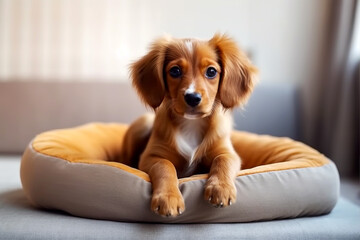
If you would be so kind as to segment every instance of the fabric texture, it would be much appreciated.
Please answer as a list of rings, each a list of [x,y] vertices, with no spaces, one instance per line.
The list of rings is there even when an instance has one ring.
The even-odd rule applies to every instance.
[[[186,209],[183,215],[175,218],[163,218],[150,212],[151,184],[146,173],[117,162],[112,162],[121,151],[122,139],[127,129],[127,125],[98,123],[85,125],[77,128],[56,130],[40,134],[30,143],[23,156],[21,167],[21,179],[25,193],[32,203],[39,207],[62,210],[74,215],[91,218],[124,221],[187,223],[212,222],[244,222],[317,215],[329,213],[335,205],[339,194],[339,177],[335,165],[319,152],[299,142],[286,138],[280,138],[235,131],[231,137],[235,149],[243,160],[243,170],[239,171],[236,183],[238,194],[238,201],[228,208],[216,209],[203,200],[203,187],[207,178],[206,174],[196,175],[186,178],[180,179],[180,189],[185,199]]]
[[[323,71],[323,76],[314,84],[318,84],[316,95],[318,98],[313,101],[316,107],[313,115],[314,121],[314,127],[312,133],[313,145],[333,159],[337,163],[341,175],[349,178],[353,177],[360,178],[360,152],[359,148],[360,142],[360,87],[360,13],[360,0],[349,0],[347,1],[336,1],[332,4],[331,19],[326,50],[326,54],[324,61],[326,67]]]

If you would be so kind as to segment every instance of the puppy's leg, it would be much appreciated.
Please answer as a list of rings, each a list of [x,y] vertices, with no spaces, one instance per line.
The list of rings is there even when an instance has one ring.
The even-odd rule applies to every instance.
[[[137,168],[139,160],[141,154],[144,150],[147,144],[150,137],[153,125],[154,119],[154,114],[145,114],[132,123],[129,127],[125,135],[123,142],[121,155],[119,161],[120,162],[133,167]]]
[[[223,207],[228,206],[235,202],[237,193],[235,185],[235,178],[237,173],[240,169],[241,161],[239,156],[235,152],[232,147],[231,143],[224,142],[219,144],[211,151],[209,156],[212,160],[209,177],[205,186],[205,191],[204,196],[206,200],[216,207]]]
[[[153,194],[152,192],[151,209],[152,211],[162,216],[170,217],[174,217],[183,213],[185,209],[185,206],[183,198],[178,186],[178,180],[176,170],[173,164],[169,161],[165,159],[150,156],[142,156],[139,166],[140,169],[148,173],[150,177],[152,184]]]

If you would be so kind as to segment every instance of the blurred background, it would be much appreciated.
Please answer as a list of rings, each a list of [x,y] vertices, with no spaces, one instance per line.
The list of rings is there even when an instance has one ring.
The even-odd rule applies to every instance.
[[[229,33],[247,53],[260,71],[260,86],[277,86],[278,90],[291,88],[296,89],[297,103],[297,138],[322,152],[335,161],[343,176],[359,177],[359,150],[360,122],[359,113],[360,5],[358,0],[270,0],[266,1],[254,0],[186,0],[180,1],[158,0],[148,1],[142,0],[0,0],[0,151],[10,153],[19,152],[35,133],[48,128],[64,127],[96,120],[107,121],[130,121],[143,110],[136,96],[127,98],[119,104],[114,95],[128,94],[132,87],[115,89],[129,83],[128,65],[145,53],[149,44],[153,39],[166,33],[176,37],[211,38],[215,32]],[[129,118],[119,118],[109,112],[116,112],[117,104],[128,107],[128,113],[136,109]],[[78,102],[85,98],[89,113],[80,112],[82,109],[72,109],[72,103]],[[63,101],[51,101],[61,91],[70,93],[62,96]],[[93,117],[101,114],[99,109],[106,109],[109,114],[106,118]],[[73,121],[72,118],[80,114],[79,121]],[[271,107],[271,98],[266,101]],[[286,113],[280,117],[286,120]]]

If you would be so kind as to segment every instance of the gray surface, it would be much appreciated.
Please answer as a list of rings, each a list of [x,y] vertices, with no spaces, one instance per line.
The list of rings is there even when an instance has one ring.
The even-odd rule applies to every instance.
[[[256,87],[247,104],[244,109],[239,108],[234,111],[235,129],[243,130],[259,134],[265,134],[282,137],[289,137],[296,140],[301,140],[299,131],[300,127],[298,94],[296,88],[292,85],[288,84],[274,85],[269,85],[261,84]]]
[[[145,112],[145,108],[130,85],[126,83],[104,82],[38,82],[0,82],[0,153],[22,153],[29,142],[36,134],[52,129],[72,127],[90,122],[116,122],[129,123]]]
[[[344,199],[340,199],[333,211],[329,214],[324,216],[251,223],[217,224],[149,224],[127,223],[86,219],[71,216],[58,212],[49,212],[35,209],[29,205],[21,188],[19,173],[19,157],[7,158],[1,157],[0,162],[0,239],[108,239],[213,239],[311,239],[360,239],[360,207],[355,205]]]
[[[72,127],[94,121],[130,123],[145,112],[145,108],[130,85],[126,83],[96,82],[92,83],[66,82],[0,82],[0,153],[22,153],[29,142],[36,134],[47,130]],[[258,84],[245,110],[238,109],[234,112],[236,128],[256,133],[278,136],[287,136],[294,139],[299,140],[299,123],[296,115],[299,111],[295,86],[283,84],[276,86]]]

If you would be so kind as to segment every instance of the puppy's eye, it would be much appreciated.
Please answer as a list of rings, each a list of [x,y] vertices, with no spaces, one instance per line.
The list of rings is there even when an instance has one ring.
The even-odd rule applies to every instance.
[[[217,70],[213,67],[208,67],[206,71],[205,75],[208,79],[212,79],[216,77],[217,73]]]
[[[171,77],[175,78],[179,78],[182,74],[182,72],[179,66],[175,66],[171,68],[170,67],[169,73]]]

